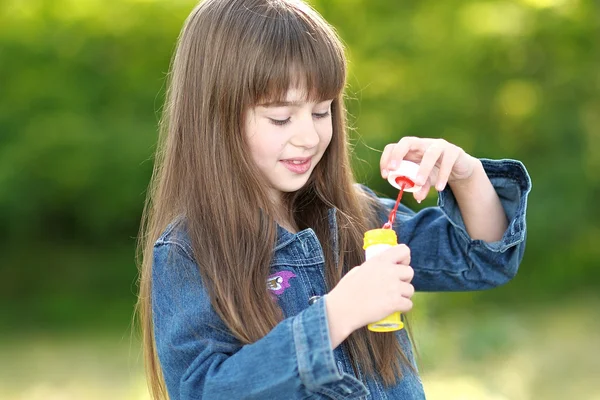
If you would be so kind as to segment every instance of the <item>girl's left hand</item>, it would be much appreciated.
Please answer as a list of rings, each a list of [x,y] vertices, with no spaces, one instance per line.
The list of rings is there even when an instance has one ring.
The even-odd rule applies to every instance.
[[[404,137],[397,143],[387,145],[382,154],[380,162],[381,175],[386,180],[389,172],[397,168],[402,160],[412,161],[420,165],[415,184],[423,187],[417,192],[413,193],[415,199],[419,202],[426,198],[431,186],[435,186],[436,190],[441,191],[450,183],[469,180],[479,161],[468,154],[461,148],[442,139],[410,137]]]

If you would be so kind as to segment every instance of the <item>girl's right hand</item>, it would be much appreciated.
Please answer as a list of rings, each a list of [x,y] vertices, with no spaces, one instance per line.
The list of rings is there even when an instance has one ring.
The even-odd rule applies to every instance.
[[[412,309],[412,303],[410,299],[414,293],[414,288],[410,283],[415,273],[410,265],[410,250],[406,245],[402,244],[386,250],[371,258],[360,266],[352,268],[326,296],[326,308],[333,348],[337,347],[341,342],[355,330],[368,324],[380,320],[397,311],[406,312]]]

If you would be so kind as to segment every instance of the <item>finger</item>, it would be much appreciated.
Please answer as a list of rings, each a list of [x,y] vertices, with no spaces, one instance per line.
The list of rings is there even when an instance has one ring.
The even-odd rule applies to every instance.
[[[431,185],[428,180],[422,187],[419,191],[413,193],[413,196],[418,203],[421,203],[427,196],[430,190]]]
[[[400,292],[402,296],[409,299],[414,295],[415,291],[414,287],[411,283],[403,282],[401,286]]]
[[[450,145],[444,152],[441,163],[439,169],[437,180],[435,186],[437,191],[442,191],[445,187],[447,183],[453,168],[460,154],[460,148],[454,145]]]
[[[428,147],[424,152],[423,157],[421,161],[420,166],[415,183],[419,185],[423,185],[427,182],[430,175],[434,167],[442,155],[444,151],[446,142],[442,140],[437,140]]]
[[[414,137],[410,145],[409,151],[404,155],[403,159],[409,161],[420,164],[427,149],[439,139],[424,138]]]
[[[398,279],[404,282],[411,282],[414,277],[414,269],[409,265],[405,265],[403,264],[398,267],[397,271],[398,275]]]
[[[407,153],[412,150],[413,146],[417,144],[420,139],[410,136],[406,136],[401,139],[393,148],[389,155],[386,159],[384,164],[388,170],[392,170],[396,169],[404,158]]]
[[[413,303],[410,299],[403,296],[398,296],[398,297],[395,302],[395,307],[396,311],[402,312],[406,312],[410,311],[413,307]]]
[[[386,145],[383,151],[382,155],[380,159],[380,166],[381,174],[382,178],[387,179],[388,173],[389,175],[389,170],[388,163],[393,150],[396,145],[397,144],[390,144]]]
[[[380,255],[381,259],[379,261],[380,263],[395,264],[410,264],[411,258],[410,248],[404,244],[399,244],[383,251]]]

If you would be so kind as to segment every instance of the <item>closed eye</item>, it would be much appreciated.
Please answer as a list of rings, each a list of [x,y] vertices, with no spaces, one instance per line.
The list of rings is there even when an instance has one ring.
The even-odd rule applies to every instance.
[[[269,121],[273,124],[279,126],[283,126],[287,124],[291,121],[291,117],[285,118],[287,119],[282,120],[271,118],[269,118]],[[321,119],[326,118],[330,115],[330,111],[327,111],[323,113],[312,113],[313,117],[317,119]]]
[[[285,125],[290,122],[291,118],[291,117],[286,118],[288,119],[282,120],[281,120],[270,118],[269,119],[271,123],[278,126],[282,126]]]
[[[311,114],[316,118],[319,119],[328,117],[330,114],[330,113],[331,112],[327,111],[323,113],[315,113]]]

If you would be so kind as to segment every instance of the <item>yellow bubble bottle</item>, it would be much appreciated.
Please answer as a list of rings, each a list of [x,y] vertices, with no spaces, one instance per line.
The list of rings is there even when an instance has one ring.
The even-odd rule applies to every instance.
[[[382,229],[373,229],[364,233],[364,247],[366,260],[393,246],[397,245],[397,237],[394,230],[381,228]],[[368,329],[375,332],[389,332],[403,329],[404,325],[402,321],[400,312],[396,312],[381,320],[368,325]]]

